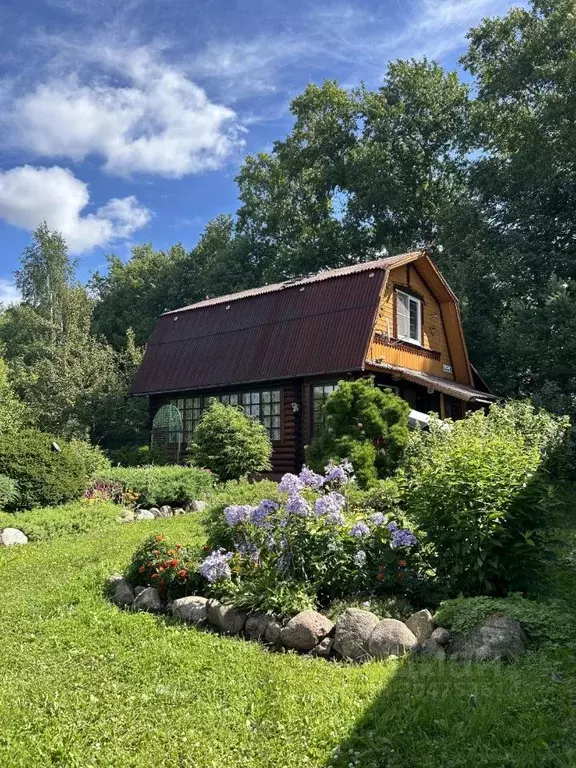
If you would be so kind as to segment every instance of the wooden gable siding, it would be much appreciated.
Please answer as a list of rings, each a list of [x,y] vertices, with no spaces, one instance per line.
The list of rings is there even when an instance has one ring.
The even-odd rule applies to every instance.
[[[454,373],[445,371],[443,366],[453,366],[446,334],[441,306],[413,263],[391,270],[380,302],[372,340],[369,347],[368,360],[380,360],[387,363],[427,373],[454,381]],[[395,297],[395,290],[405,288],[422,299],[422,347],[396,340]]]

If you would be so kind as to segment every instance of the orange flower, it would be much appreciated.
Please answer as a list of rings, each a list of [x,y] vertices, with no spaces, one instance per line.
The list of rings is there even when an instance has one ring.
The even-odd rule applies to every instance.
[[[183,545],[181,544],[176,544],[175,546],[178,550],[183,548]]]
[[[167,554],[173,556],[175,554],[175,550],[173,549],[169,549],[171,550],[168,550]]]
[[[156,541],[163,541],[165,538],[165,536],[160,534],[158,535],[156,535],[155,538]]]
[[[164,571],[165,570],[164,566],[160,566],[159,565],[158,570],[160,573]]]
[[[188,571],[185,569],[180,569],[177,574],[178,578],[182,579],[186,579],[188,575]]]
[[[157,573],[153,573],[155,574],[152,574],[151,578],[153,579],[158,578],[159,574]]]

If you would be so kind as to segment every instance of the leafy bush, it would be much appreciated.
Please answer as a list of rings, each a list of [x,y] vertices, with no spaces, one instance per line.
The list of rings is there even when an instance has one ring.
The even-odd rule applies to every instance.
[[[212,488],[214,480],[213,476],[209,471],[192,467],[174,466],[159,467],[155,466],[129,468],[117,467],[99,473],[93,478],[93,482],[109,488],[121,487],[124,495],[135,494],[132,500],[137,501],[140,505],[157,506],[165,504],[184,506],[201,497]]]
[[[76,501],[61,506],[41,508],[23,512],[0,513],[0,528],[7,527],[16,527],[23,531],[31,541],[46,541],[56,539],[64,536],[84,534],[94,532],[105,531],[120,524],[118,520],[118,509],[113,503],[102,503],[92,506],[87,506],[83,501]]]
[[[252,473],[271,469],[270,459],[272,451],[272,445],[265,427],[259,422],[245,415],[241,408],[223,404],[214,400],[204,412],[193,436],[193,442],[190,448],[190,455],[195,464],[206,467],[212,471],[223,481],[237,479]]]
[[[523,591],[534,588],[546,557],[546,527],[550,511],[555,505],[554,491],[542,466],[549,445],[559,438],[539,435],[537,429],[524,430],[518,425],[518,408],[514,404],[509,406],[492,406],[488,414],[478,411],[448,428],[438,419],[432,418],[429,433],[418,431],[412,435],[401,480],[404,484],[404,504],[435,550],[435,569],[439,581],[449,587],[452,593],[505,595],[510,591]]]
[[[154,586],[159,589],[161,594],[173,599],[197,592],[200,577],[197,571],[198,561],[187,548],[180,544],[170,545],[163,534],[150,536],[135,553],[125,575],[133,585]]]
[[[0,510],[12,504],[16,503],[18,496],[18,484],[10,478],[4,475],[0,475]]]
[[[85,440],[72,439],[70,442],[70,447],[84,463],[86,476],[90,477],[95,474],[110,469],[111,465],[110,461],[101,449],[97,446],[91,444]]]
[[[306,459],[314,470],[319,471],[330,461],[349,460],[355,468],[356,476],[361,486],[369,486],[393,472],[401,459],[409,438],[408,422],[409,406],[405,401],[388,391],[384,391],[376,387],[372,378],[362,378],[354,381],[340,381],[337,388],[328,398],[324,406],[324,418],[317,437],[306,449]]]
[[[150,465],[163,466],[170,463],[166,450],[159,446],[142,445],[138,446],[129,446],[122,448],[107,451],[111,464],[125,467],[148,466]]]
[[[435,615],[435,623],[450,628],[458,634],[467,632],[475,627],[491,614],[498,613],[518,620],[523,627],[533,647],[546,648],[566,647],[574,644],[575,624],[570,606],[560,601],[539,601],[527,599],[518,594],[513,594],[506,598],[495,598],[484,596],[469,598],[459,598],[442,603]]]
[[[8,509],[20,508],[25,509],[37,506],[50,506],[77,498],[83,493],[86,481],[85,462],[69,443],[37,430],[29,429],[13,435],[0,435],[0,474],[5,474],[17,483],[19,491],[17,500],[8,504]],[[57,442],[61,450],[57,452],[52,449],[52,442]]]

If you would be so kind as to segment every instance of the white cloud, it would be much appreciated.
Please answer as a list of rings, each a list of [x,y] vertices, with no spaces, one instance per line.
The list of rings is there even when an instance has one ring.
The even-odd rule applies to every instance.
[[[8,120],[13,143],[42,157],[60,157],[80,161],[91,155],[103,157],[106,172],[121,175],[142,172],[178,178],[184,175],[219,168],[240,144],[236,114],[229,108],[210,101],[205,92],[179,69],[164,62],[152,49],[140,48],[129,51],[92,45],[77,55],[76,63],[91,64],[89,74],[76,72],[65,79],[53,78],[37,86],[32,91],[14,99]]]
[[[0,305],[8,306],[14,304],[19,303],[20,299],[20,294],[13,281],[6,279],[0,278]]]
[[[151,219],[151,213],[132,196],[119,199],[112,199],[92,213],[83,213],[90,201],[89,187],[69,170],[58,166],[47,168],[25,165],[0,173],[0,217],[10,224],[31,231],[44,219],[51,228],[58,230],[65,238],[72,253],[81,253],[97,246],[104,246],[115,240],[127,238]]]

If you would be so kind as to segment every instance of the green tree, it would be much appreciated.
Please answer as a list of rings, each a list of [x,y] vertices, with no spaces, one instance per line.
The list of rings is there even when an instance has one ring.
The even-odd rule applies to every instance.
[[[9,376],[8,367],[4,360],[0,357],[0,435],[12,435],[18,432],[25,422],[26,414],[26,410],[24,404],[19,400],[14,391]]]
[[[306,458],[312,468],[320,473],[330,460],[337,461],[347,459],[353,464],[356,476],[363,486],[371,485],[378,479],[389,475],[394,471],[401,459],[409,438],[408,417],[410,409],[407,403],[389,391],[384,391],[374,385],[374,378],[361,378],[354,381],[340,381],[337,388],[328,398],[323,407],[324,415],[319,434],[306,449]]]

